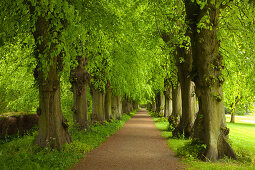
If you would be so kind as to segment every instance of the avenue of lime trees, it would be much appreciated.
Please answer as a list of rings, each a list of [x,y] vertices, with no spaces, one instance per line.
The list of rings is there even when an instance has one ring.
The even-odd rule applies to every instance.
[[[204,158],[214,161],[225,156],[236,158],[235,152],[227,141],[229,130],[226,125],[225,116],[225,107],[232,113],[232,123],[236,112],[252,111],[254,99],[254,41],[255,37],[254,1],[250,0],[176,0],[172,1],[158,0],[133,0],[129,1],[119,0],[49,0],[17,0],[13,1],[1,0],[0,5],[0,52],[1,56],[0,73],[0,104],[1,112],[16,111],[36,111],[39,116],[39,134],[34,142],[42,147],[48,146],[60,149],[63,144],[73,142],[68,130],[68,124],[61,111],[72,110],[74,123],[77,130],[86,129],[91,122],[118,119],[124,113],[128,113],[137,108],[139,104],[149,103],[147,108],[167,117],[174,127],[173,135],[177,137],[182,135],[200,140],[206,147],[203,152]]]

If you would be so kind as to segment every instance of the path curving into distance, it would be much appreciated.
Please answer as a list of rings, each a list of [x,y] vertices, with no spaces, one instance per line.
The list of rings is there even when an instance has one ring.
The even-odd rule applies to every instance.
[[[185,165],[181,163],[179,159],[175,155],[167,146],[167,139],[160,136],[160,132],[161,131],[157,130],[151,117],[150,117],[145,109],[141,109],[138,113],[128,121],[126,123],[123,128],[107,139],[107,141],[102,144],[98,147],[87,154],[88,155],[71,169],[76,170],[130,170],[166,170],[185,169]]]

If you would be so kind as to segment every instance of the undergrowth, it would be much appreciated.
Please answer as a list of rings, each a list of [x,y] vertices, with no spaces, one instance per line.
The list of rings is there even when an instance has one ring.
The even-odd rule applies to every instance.
[[[169,124],[166,118],[159,117],[157,118],[153,118],[156,127],[160,130],[163,137],[168,138],[168,145],[178,156],[182,158],[182,161],[190,166],[188,169],[211,169],[221,170],[224,169],[228,170],[231,169],[240,169],[249,170],[255,169],[255,145],[250,145],[247,141],[254,140],[254,136],[250,135],[255,132],[250,128],[251,124],[246,126],[246,133],[243,133],[241,137],[238,131],[242,131],[244,125],[236,124],[228,124],[231,130],[230,135],[230,141],[237,155],[238,159],[236,160],[226,157],[215,162],[205,162],[197,158],[199,157],[201,158],[203,152],[206,146],[197,140],[186,139],[182,138],[178,139],[172,137],[172,132],[169,132]]]
[[[161,117],[164,118],[164,115],[161,114],[157,112],[154,112],[150,111],[149,114],[151,117],[157,118]]]
[[[68,169],[70,168],[81,159],[90,151],[99,145],[123,126],[127,120],[128,120],[132,117],[128,115],[124,115],[120,120],[112,120],[109,122],[105,122],[103,125],[99,124],[94,124],[90,126],[87,130],[78,131],[71,126],[69,129],[73,140],[73,142],[69,144],[65,144],[60,151],[47,148],[43,149],[33,144],[34,139],[38,134],[38,130],[29,135],[27,135],[21,138],[20,137],[16,138],[9,142],[5,142],[2,144],[0,144],[0,170],[17,169],[27,170],[42,169],[48,170],[51,169]]]
[[[177,150],[177,154],[178,156],[187,158],[192,159],[192,160],[197,158],[200,157],[201,157],[201,153],[203,153],[206,148],[206,145],[202,143],[197,139],[193,140],[191,140],[188,142],[183,146],[178,148]]]

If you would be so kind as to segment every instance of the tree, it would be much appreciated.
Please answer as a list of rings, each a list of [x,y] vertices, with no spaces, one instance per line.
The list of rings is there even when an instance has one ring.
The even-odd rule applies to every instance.
[[[12,40],[18,34],[31,35],[35,43],[35,49],[33,53],[30,57],[34,57],[37,64],[34,74],[39,90],[39,107],[37,110],[39,117],[39,134],[35,142],[37,144],[42,147],[48,147],[60,149],[63,144],[71,142],[71,137],[68,131],[68,125],[62,114],[62,111],[60,101],[60,79],[61,73],[64,67],[70,68],[70,64],[72,59],[71,54],[76,57],[76,51],[72,48],[76,41],[79,33],[81,31],[80,27],[77,27],[79,18],[73,7],[67,1],[61,0],[53,1],[49,4],[48,1],[39,1],[41,2],[17,0],[13,2],[5,1],[1,1],[1,21],[4,21],[6,26],[1,28],[1,32],[4,35],[1,41],[5,43]]]
[[[185,4],[187,23],[189,26],[189,32],[191,40],[193,63],[193,70],[194,80],[196,87],[196,95],[198,96],[199,106],[199,112],[195,123],[194,138],[198,138],[206,145],[206,149],[204,153],[204,159],[214,161],[226,155],[235,158],[237,158],[233,150],[227,141],[228,129],[227,131],[222,98],[222,86],[223,82],[221,72],[222,68],[222,55],[220,55],[219,50],[220,43],[217,37],[217,32],[220,9],[223,5],[221,1],[214,1],[204,2],[185,0]]]
[[[181,92],[181,98],[182,102],[180,107],[182,107],[182,111],[179,109],[178,111],[181,118],[178,128],[175,129],[174,135],[178,136],[184,133],[187,138],[190,137],[195,115],[192,103],[191,81],[192,77],[191,73],[192,67],[192,59],[191,50],[189,42],[189,38],[186,34],[186,29],[184,10],[184,4],[180,1],[173,1],[169,2],[161,1],[157,1],[160,2],[156,5],[155,3],[155,13],[157,20],[157,26],[160,37],[162,38],[170,50],[170,52],[173,54],[169,56],[175,57],[174,58],[177,69],[178,81],[180,82]],[[178,110],[174,109],[179,107],[174,105],[180,102],[173,101],[173,112]],[[178,89],[173,89],[173,94],[179,94],[175,91]],[[173,100],[178,99],[175,97],[173,97]]]
[[[78,65],[75,68],[71,69],[70,81],[72,85],[73,97],[73,101],[74,105],[72,109],[73,113],[74,111],[73,120],[78,129],[84,129],[88,127],[88,113],[87,94],[87,88],[89,80],[89,76],[87,71],[85,68],[87,60],[85,56],[84,57],[80,56],[77,56]]]
[[[38,15],[38,17],[35,23],[35,30],[33,33],[35,40],[36,46],[36,50],[35,54],[38,64],[35,71],[35,75],[34,75],[38,82],[39,88],[39,107],[37,111],[39,118],[39,133],[35,143],[42,147],[50,146],[51,147],[60,149],[63,144],[68,143],[72,141],[71,137],[68,131],[68,125],[62,114],[61,106],[60,101],[60,77],[59,73],[62,71],[63,65],[63,52],[61,48],[56,45],[53,40],[59,41],[61,35],[60,30],[65,29],[64,20],[60,19],[61,24],[54,24],[53,19],[59,15],[51,16],[50,9],[46,10],[44,8],[48,9],[48,4],[38,3],[34,3],[36,4],[31,4],[30,8],[31,14],[36,14],[37,9],[41,11]],[[60,8],[59,12],[63,12],[64,8],[69,8],[67,3],[64,3],[63,6],[59,4],[54,4]],[[46,15],[48,12],[48,17]]]

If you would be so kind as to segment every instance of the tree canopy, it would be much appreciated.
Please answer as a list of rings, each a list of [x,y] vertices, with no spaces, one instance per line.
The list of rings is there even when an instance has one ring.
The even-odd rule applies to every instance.
[[[202,140],[207,146],[205,157],[211,160],[215,160],[224,155],[231,156],[232,153],[219,149],[223,147],[231,148],[227,141],[227,135],[222,129],[227,128],[223,112],[223,105],[234,112],[237,108],[246,112],[251,112],[254,104],[254,54],[255,24],[254,1],[250,0],[176,0],[172,1],[160,0],[96,0],[39,0],[1,0],[0,5],[0,98],[0,112],[17,111],[37,112],[40,117],[39,127],[40,127],[37,143],[44,148],[52,139],[53,147],[61,148],[62,144],[72,142],[68,130],[68,124],[62,113],[63,107],[65,117],[72,110],[74,115],[81,111],[78,107],[78,100],[89,106],[83,112],[91,114],[93,99],[95,99],[95,91],[108,95],[109,89],[113,97],[122,97],[122,101],[126,100],[133,104],[138,103],[142,104],[153,103],[157,95],[161,94],[181,83],[183,108],[187,100],[187,107],[191,105],[191,94],[190,85],[194,82],[199,105],[198,117],[193,116],[188,124],[194,126],[194,136]],[[106,98],[100,99],[101,105],[107,105]],[[189,114],[187,110],[183,109],[183,117]],[[185,92],[185,83],[189,84]],[[202,132],[199,126],[205,126]],[[204,136],[198,135],[200,131]],[[84,93],[83,97],[79,93]],[[108,96],[108,100],[112,98]]]

